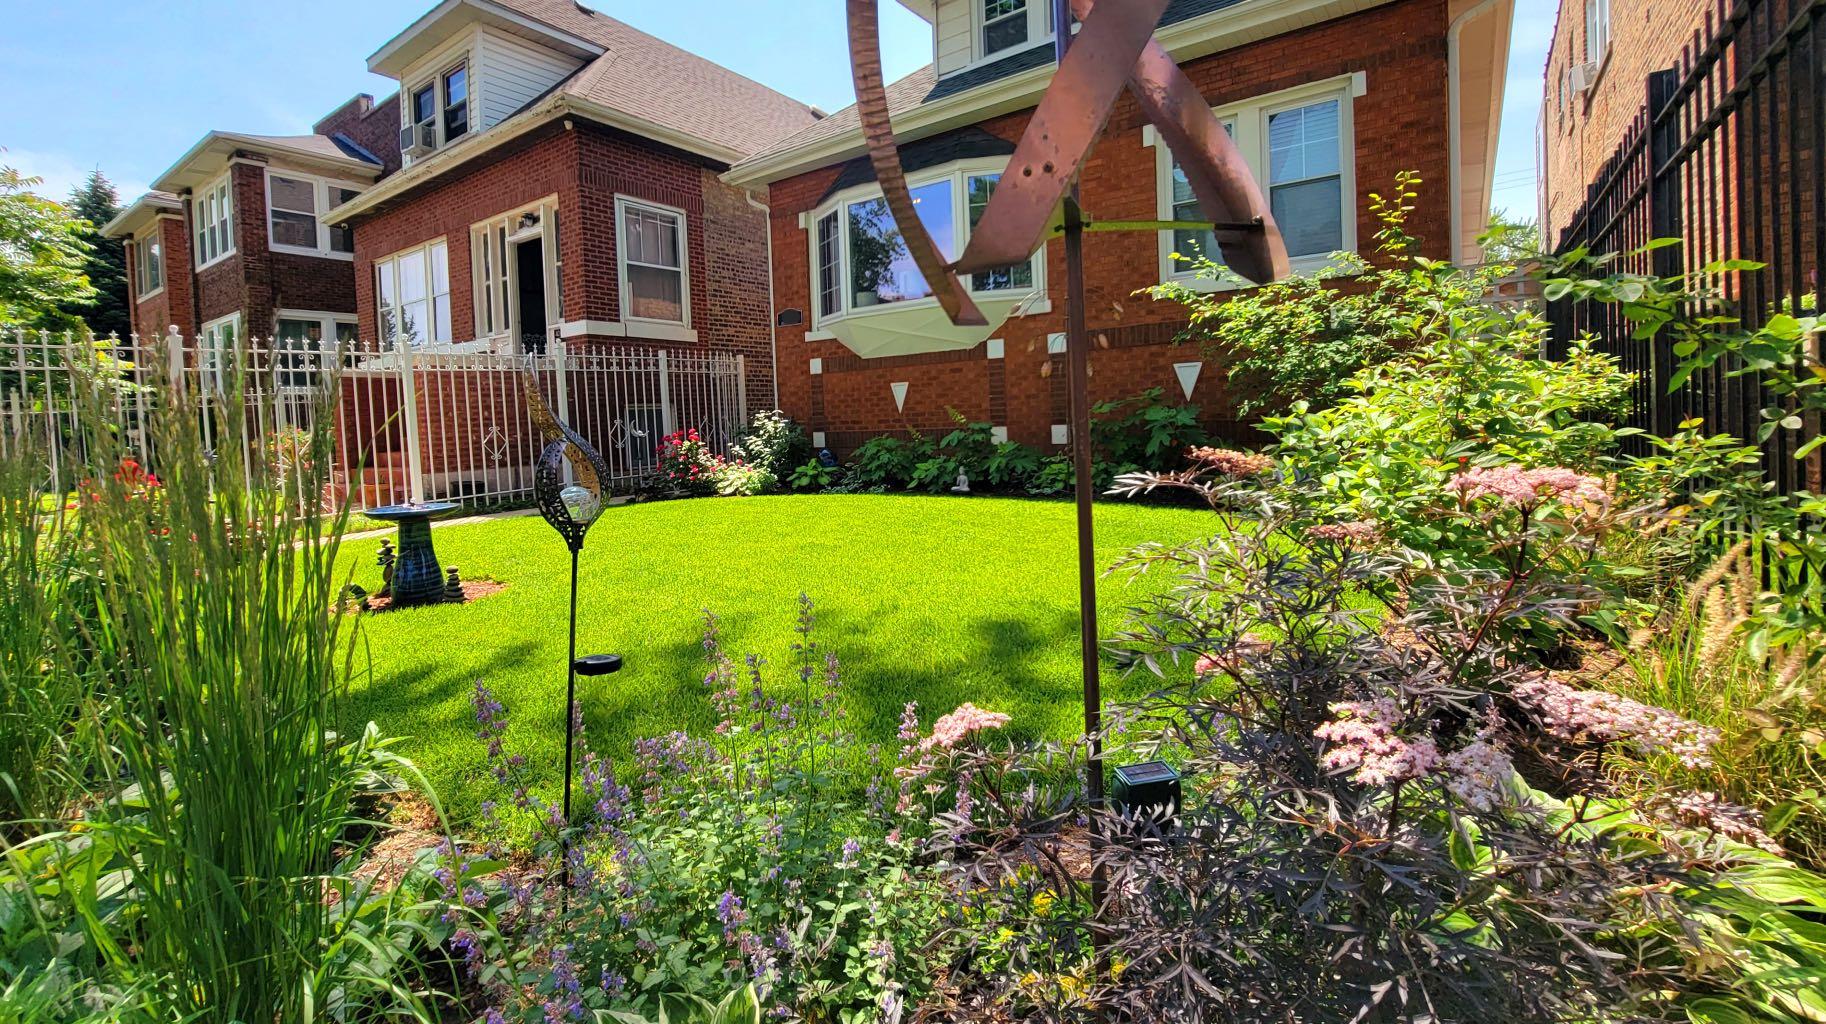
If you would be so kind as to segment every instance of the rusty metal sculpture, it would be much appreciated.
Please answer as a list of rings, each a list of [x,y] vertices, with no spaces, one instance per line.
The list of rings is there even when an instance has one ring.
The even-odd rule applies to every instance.
[[[1085,730],[1091,747],[1086,785],[1093,803],[1102,800],[1101,709],[1091,515],[1093,497],[1087,389],[1088,343],[1081,239],[1086,231],[1155,231],[1185,228],[1213,231],[1219,252],[1209,255],[1249,281],[1265,283],[1288,275],[1286,248],[1258,183],[1203,96],[1153,35],[1169,0],[1051,0],[1058,68],[959,259],[948,263],[917,216],[898,152],[881,68],[877,0],[846,0],[858,115],[877,180],[906,247],[944,312],[959,326],[986,324],[963,282],[962,276],[1025,261],[1052,236],[1064,236],[1071,433],[1076,470]],[[1184,171],[1206,221],[1097,221],[1080,208],[1076,186],[1080,172],[1126,86]],[[1074,14],[1081,24],[1075,34],[1070,27]]]

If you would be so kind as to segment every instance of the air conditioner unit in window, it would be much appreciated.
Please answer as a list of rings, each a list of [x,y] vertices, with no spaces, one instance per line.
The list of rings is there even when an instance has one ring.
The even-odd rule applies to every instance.
[[[1570,82],[1572,89],[1575,93],[1584,93],[1590,90],[1595,84],[1598,78],[1601,65],[1596,60],[1575,65],[1570,70]]]
[[[427,154],[435,150],[437,145],[435,122],[428,121],[403,128],[400,135],[400,147],[403,154],[415,156]]]

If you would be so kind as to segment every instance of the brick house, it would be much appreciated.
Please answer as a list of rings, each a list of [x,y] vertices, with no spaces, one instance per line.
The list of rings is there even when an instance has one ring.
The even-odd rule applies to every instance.
[[[356,319],[363,335],[451,351],[535,352],[555,338],[574,345],[609,342],[732,352],[746,356],[751,394],[772,394],[772,331],[767,299],[767,214],[753,196],[720,180],[723,171],[768,144],[816,122],[814,109],[570,0],[446,0],[372,54],[369,70],[399,80],[404,98],[395,129],[403,144],[403,168],[333,215],[355,230]]]
[[[328,224],[325,214],[371,186],[398,163],[395,100],[376,105],[371,97],[361,94],[328,115],[306,136],[275,136],[219,131],[207,134],[103,230],[126,241],[134,332],[152,337],[175,325],[184,336],[203,339],[204,349],[230,349],[243,337],[276,338],[289,344],[355,336],[354,243],[349,231]]]
[[[1223,119],[1262,182],[1299,270],[1322,270],[1337,250],[1366,249],[1375,229],[1364,196],[1408,169],[1421,173],[1427,196],[1409,225],[1429,255],[1472,262],[1487,217],[1512,0],[1172,0],[1156,34]],[[743,188],[766,188],[771,216],[781,407],[812,429],[817,442],[841,452],[878,433],[910,428],[928,432],[949,429],[949,410],[995,426],[998,436],[1042,446],[1066,443],[1062,242],[1051,242],[1026,264],[974,276],[970,287],[996,327],[972,332],[945,322],[887,221],[852,108],[820,121],[736,165],[725,179]],[[915,199],[940,246],[956,255],[1049,78],[1054,56],[1048,4],[1040,0],[901,0],[933,26],[934,63],[890,86],[889,100]],[[1184,310],[1132,294],[1164,280],[1189,278],[1172,256],[1196,239],[1161,234],[1095,234],[1085,242],[1093,401],[1131,396],[1155,387],[1198,403],[1213,427],[1234,429],[1223,371],[1191,348],[1173,345]],[[1195,208],[1168,152],[1126,96],[1090,159],[1081,184],[1086,209],[1100,219],[1188,219]]]
[[[1546,246],[1552,248],[1587,200],[1587,190],[1616,149],[1646,101],[1645,82],[1652,73],[1678,65],[1682,49],[1707,22],[1707,14],[1717,6],[1708,0],[1561,0],[1545,71],[1540,133],[1541,201],[1540,221]]]

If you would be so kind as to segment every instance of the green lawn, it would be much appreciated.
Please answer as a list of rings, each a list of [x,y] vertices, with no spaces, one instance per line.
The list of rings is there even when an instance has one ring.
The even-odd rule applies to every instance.
[[[807,592],[817,604],[817,640],[843,659],[850,720],[868,739],[891,740],[904,701],[919,700],[925,722],[965,701],[1012,714],[1018,733],[1071,736],[1080,724],[1073,510],[1068,503],[979,498],[829,495],[678,501],[611,508],[594,528],[583,556],[579,652],[621,652],[627,665],[619,675],[581,683],[592,744],[611,755],[624,756],[632,738],[713,724],[702,691],[701,618],[706,607],[721,615],[730,652],[763,656],[772,683],[786,692],[793,673],[790,650],[797,596]],[[469,703],[472,681],[485,678],[508,708],[511,744],[554,780],[561,772],[568,555],[559,538],[537,517],[438,529],[434,535],[441,562],[509,585],[504,592],[467,605],[408,610],[365,618],[361,634],[372,666],[356,684],[351,725],[374,720],[416,760],[460,819],[487,796]],[[1104,567],[1141,541],[1188,541],[1215,526],[1207,512],[1110,504],[1097,510],[1098,558]],[[1100,603],[1106,636],[1138,593],[1118,577],[1101,584]],[[372,538],[346,546],[359,583],[376,584]],[[1126,687],[1113,679],[1106,691],[1119,696]]]

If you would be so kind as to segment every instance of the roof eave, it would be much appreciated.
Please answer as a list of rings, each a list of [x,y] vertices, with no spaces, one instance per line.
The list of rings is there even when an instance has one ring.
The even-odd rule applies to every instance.
[[[275,143],[271,140],[232,132],[211,131],[152,183],[152,189],[178,194],[205,182],[201,180],[190,181],[189,167],[218,143],[226,144],[228,151],[224,162],[232,158],[234,151],[249,150],[271,155],[280,155],[318,167],[351,174],[365,180],[373,180],[381,174],[383,167],[356,158],[296,149]],[[212,174],[200,177],[212,178]]]
[[[180,214],[181,210],[180,204],[146,195],[137,199],[100,228],[101,235],[112,238],[127,237],[138,233],[145,223],[155,220],[160,216]]]
[[[386,42],[366,59],[369,72],[396,79],[419,58],[417,54],[401,57],[422,34],[461,8],[468,7],[480,14],[540,35],[561,50],[572,51],[572,55],[584,59],[601,55],[607,50],[603,45],[565,31],[488,0],[444,0]]]
[[[1251,4],[1218,10],[1159,29],[1155,37],[1181,63],[1311,24],[1314,12],[1323,7],[1329,19],[1380,6],[1394,0],[1258,0]],[[894,114],[895,136],[903,142],[1026,107],[1036,102],[1055,69],[1047,64]],[[865,152],[860,128],[852,128],[834,137],[739,164],[723,177],[732,186],[752,188],[849,159]]]

